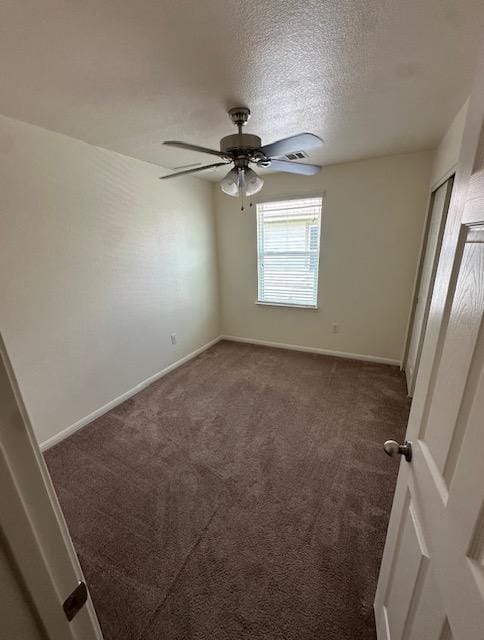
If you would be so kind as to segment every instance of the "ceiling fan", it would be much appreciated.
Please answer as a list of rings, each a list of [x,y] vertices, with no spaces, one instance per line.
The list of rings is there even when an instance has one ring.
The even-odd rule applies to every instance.
[[[224,161],[200,167],[192,168],[164,176],[160,179],[165,179],[190,174],[207,169],[231,164],[235,165],[222,180],[220,184],[222,191],[231,196],[249,197],[260,191],[264,183],[262,178],[248,164],[254,164],[259,167],[269,167],[274,170],[302,175],[313,175],[320,171],[321,167],[313,164],[302,164],[288,160],[280,159],[280,156],[319,147],[324,142],[317,136],[310,133],[302,133],[291,136],[270,144],[262,146],[260,137],[252,134],[242,133],[242,129],[250,118],[250,110],[245,107],[236,107],[229,110],[228,114],[234,125],[238,127],[238,132],[224,137],[220,142],[220,151],[178,141],[164,141],[164,145],[205,153],[217,156]]]

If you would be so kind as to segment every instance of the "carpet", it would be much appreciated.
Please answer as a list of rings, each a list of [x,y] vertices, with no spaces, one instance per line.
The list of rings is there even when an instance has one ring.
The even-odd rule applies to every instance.
[[[224,341],[169,374],[45,453],[46,458],[99,618],[106,640],[375,640],[372,606],[398,468],[382,451],[382,443],[389,438],[403,440],[409,408],[404,379],[397,367]]]

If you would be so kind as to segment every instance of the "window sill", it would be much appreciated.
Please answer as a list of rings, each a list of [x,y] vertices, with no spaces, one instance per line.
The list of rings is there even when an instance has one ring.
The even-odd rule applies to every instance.
[[[320,306],[314,305],[304,305],[300,304],[282,303],[272,302],[260,301],[256,300],[255,304],[261,306],[281,307],[284,308],[295,308],[311,310],[318,310]]]

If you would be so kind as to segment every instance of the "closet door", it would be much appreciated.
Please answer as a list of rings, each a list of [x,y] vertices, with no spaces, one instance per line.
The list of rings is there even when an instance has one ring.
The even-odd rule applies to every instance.
[[[420,267],[417,295],[415,302],[411,334],[405,365],[408,392],[409,396],[413,396],[416,377],[420,360],[421,352],[433,290],[436,272],[441,250],[442,242],[453,183],[452,176],[432,193],[425,242]]]

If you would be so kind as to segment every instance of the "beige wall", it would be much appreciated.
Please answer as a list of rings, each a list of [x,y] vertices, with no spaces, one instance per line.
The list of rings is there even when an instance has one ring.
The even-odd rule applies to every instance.
[[[44,443],[222,333],[235,336],[390,359],[400,360],[425,210],[432,154],[427,151],[326,167],[320,175],[309,179],[280,174],[266,177],[263,198],[325,193],[322,241],[319,310],[287,309],[256,306],[256,234],[254,210],[241,214],[238,200],[222,195],[218,187],[190,177],[160,183],[158,167],[122,156],[46,130],[0,116],[0,326],[38,437]],[[220,330],[214,215],[214,191],[217,226],[222,325]],[[170,333],[177,333],[177,345],[171,345]],[[332,323],[339,324],[339,333],[332,333]]]
[[[39,440],[45,441],[219,335],[218,297],[212,185],[190,177],[162,183],[158,179],[161,169],[36,127],[0,116],[0,326]],[[171,345],[170,333],[177,332],[178,344]]]
[[[325,192],[325,204],[323,210],[318,310],[281,308],[257,305],[256,242],[255,207],[241,214],[239,201],[224,195],[216,186],[217,228],[221,293],[222,332],[228,335],[401,361],[420,242],[426,211],[432,152],[417,152],[325,167],[319,175],[309,178],[281,174],[267,176],[261,199],[314,195]],[[339,324],[339,333],[332,333],[333,322]]]

